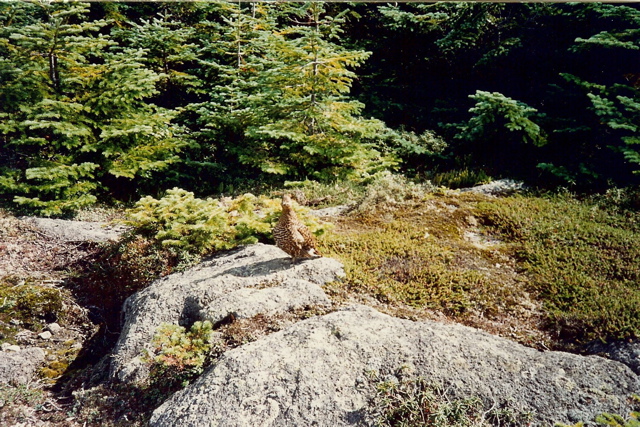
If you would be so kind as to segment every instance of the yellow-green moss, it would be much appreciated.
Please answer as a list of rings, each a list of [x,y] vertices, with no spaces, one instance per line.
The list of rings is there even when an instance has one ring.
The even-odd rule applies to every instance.
[[[395,210],[385,222],[374,216],[360,215],[349,218],[336,233],[331,233],[320,240],[324,254],[340,259],[344,263],[347,276],[346,285],[349,289],[374,295],[382,302],[398,303],[439,310],[452,315],[462,315],[470,308],[478,305],[480,300],[473,301],[469,296],[479,288],[490,289],[491,283],[488,277],[477,270],[461,268],[455,261],[456,246],[464,244],[460,227],[466,213],[455,207],[455,213],[448,214],[445,207],[450,201],[443,199],[414,202]],[[484,300],[491,300],[488,294]]]
[[[40,374],[42,378],[51,380],[56,379],[60,377],[67,371],[69,364],[63,361],[56,360],[47,364],[47,365],[40,370]]]
[[[76,342],[70,340],[65,343],[65,347],[59,348],[48,353],[53,356],[53,360],[48,361],[46,365],[40,369],[40,375],[43,379],[50,380],[54,380],[64,375],[69,373],[69,368],[80,352],[80,349],[71,346]]]
[[[53,288],[30,283],[13,284],[5,281],[0,281],[0,320],[7,323],[14,319],[33,329],[39,328],[42,324],[59,320],[63,313],[63,298],[60,290]]]

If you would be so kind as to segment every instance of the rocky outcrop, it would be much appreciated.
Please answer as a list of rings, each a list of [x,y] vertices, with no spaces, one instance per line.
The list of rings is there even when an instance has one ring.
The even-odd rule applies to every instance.
[[[207,260],[186,272],[173,274],[157,281],[147,288],[129,298],[123,306],[123,330],[114,351],[110,371],[111,377],[126,381],[143,379],[148,373],[140,358],[144,349],[150,342],[157,328],[163,323],[189,325],[198,320],[210,320],[215,323],[231,315],[235,318],[249,317],[259,314],[272,315],[307,306],[326,306],[331,304],[319,285],[344,277],[342,265],[335,260],[328,258],[311,259],[292,264],[289,256],[275,246],[258,244],[247,246],[221,256]]]
[[[541,352],[466,326],[430,322],[416,322],[394,318],[364,306],[353,307],[300,322],[286,329],[225,353],[215,365],[192,385],[177,393],[154,412],[150,424],[155,427],[216,425],[233,426],[341,426],[370,424],[368,403],[372,395],[371,372],[388,379],[401,369],[446,386],[453,397],[479,396],[487,408],[507,407],[518,413],[531,412],[534,426],[549,426],[557,422],[589,421],[602,412],[629,413],[628,395],[640,391],[639,379],[627,366],[595,356],[586,357],[560,352]]]
[[[96,242],[100,242],[112,240],[117,241],[127,229],[126,227],[103,222],[78,221],[57,219],[33,217],[22,217],[21,220],[29,224],[34,226],[49,236],[63,242],[86,242],[91,241]]]
[[[14,385],[23,385],[28,383],[36,377],[37,369],[41,366],[45,359],[45,351],[36,347],[21,349],[16,346],[3,346],[3,351],[0,352],[0,383],[6,383]]]
[[[605,355],[609,358],[623,363],[631,368],[636,374],[640,375],[640,341],[636,339],[635,341],[621,341],[606,343],[596,342],[587,347],[587,351],[592,354],[598,354]]]

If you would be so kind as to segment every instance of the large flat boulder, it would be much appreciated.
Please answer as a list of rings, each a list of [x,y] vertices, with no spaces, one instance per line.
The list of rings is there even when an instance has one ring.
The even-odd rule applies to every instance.
[[[101,222],[81,221],[57,219],[34,217],[22,217],[21,220],[36,227],[50,237],[65,242],[81,242],[92,241],[94,242],[117,241],[128,228],[124,226],[111,224],[106,222]]]
[[[140,357],[152,339],[158,327],[163,323],[189,325],[198,320],[210,320],[215,323],[230,315],[236,318],[250,317],[260,314],[272,315],[307,306],[326,306],[331,304],[320,285],[345,277],[342,266],[338,261],[328,258],[311,259],[292,264],[289,256],[275,246],[260,244],[246,246],[226,254],[207,260],[187,271],[170,275],[154,282],[150,286],[127,299],[123,308],[123,330],[113,353],[110,374],[112,378],[127,381],[144,379],[149,372]]]
[[[383,378],[393,376],[401,368],[447,387],[453,397],[479,396],[487,407],[508,407],[517,412],[532,412],[532,426],[551,426],[556,422],[573,423],[580,420],[589,421],[602,412],[629,414],[628,395],[640,392],[639,377],[623,364],[596,356],[582,356],[559,352],[541,352],[469,327],[432,322],[415,322],[391,317],[364,306],[354,306],[348,309],[305,320],[283,330],[225,353],[217,363],[193,384],[174,395],[154,412],[149,425],[156,427],[191,426],[337,426],[370,425],[368,402],[372,396],[371,371]]]

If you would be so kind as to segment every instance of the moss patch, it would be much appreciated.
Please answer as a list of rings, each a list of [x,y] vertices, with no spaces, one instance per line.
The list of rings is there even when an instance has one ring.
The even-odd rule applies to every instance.
[[[58,289],[40,285],[27,283],[21,280],[18,284],[10,283],[5,280],[0,282],[0,321],[6,324],[18,322],[23,325],[34,331],[40,329],[44,323],[49,323],[60,320],[63,315],[63,298],[62,291]]]
[[[562,339],[580,343],[595,339],[626,339],[640,336],[640,239],[640,214],[634,211],[614,212],[592,201],[580,201],[569,196],[537,197],[516,196],[479,204],[477,214],[488,229],[514,242],[513,250],[525,272],[531,279],[531,291],[544,303],[550,328]]]
[[[477,326],[480,319],[502,319],[520,311],[524,304],[531,304],[522,281],[512,267],[513,261],[504,254],[501,246],[484,247],[468,240],[465,231],[473,227],[472,213],[477,203],[487,200],[484,196],[470,195],[438,195],[430,194],[387,210],[385,215],[361,213],[337,220],[336,230],[321,239],[322,250],[325,255],[337,258],[344,263],[347,277],[343,285],[347,291],[374,296],[379,303],[397,307],[399,313],[406,307],[436,311],[459,321]],[[332,292],[338,295],[337,284],[332,284]]]

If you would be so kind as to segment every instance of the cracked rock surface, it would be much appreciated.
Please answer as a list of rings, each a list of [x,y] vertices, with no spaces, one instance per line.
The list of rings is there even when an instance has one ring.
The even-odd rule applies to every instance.
[[[640,390],[639,378],[625,365],[595,356],[586,357],[560,352],[541,352],[466,326],[433,322],[415,322],[391,317],[364,306],[357,306],[302,321],[288,328],[227,352],[216,364],[193,384],[175,394],[154,412],[150,424],[155,427],[216,425],[225,426],[335,426],[370,425],[367,403],[373,394],[370,373],[375,372],[382,378],[393,377],[399,370],[443,384],[454,397],[476,396],[482,399],[486,407],[508,407],[514,410],[533,414],[532,426],[546,426],[592,419],[603,412],[629,413],[628,395]]]
[[[307,306],[327,306],[331,304],[320,285],[343,278],[344,274],[342,266],[338,261],[328,258],[311,259],[292,264],[289,256],[275,246],[260,244],[246,246],[226,254],[212,258],[185,272],[172,274],[156,281],[147,288],[131,296],[125,303],[123,309],[123,330],[113,354],[110,372],[111,377],[126,381],[143,379],[149,374],[140,359],[143,350],[150,342],[157,328],[163,323],[189,325],[198,320],[210,320],[215,324],[231,314],[237,318],[249,317],[259,314],[272,315]]]

